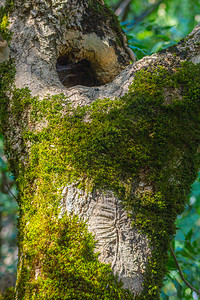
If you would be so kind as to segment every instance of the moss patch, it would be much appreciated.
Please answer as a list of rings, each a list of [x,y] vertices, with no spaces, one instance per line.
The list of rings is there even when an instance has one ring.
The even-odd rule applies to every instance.
[[[0,291],[0,300],[14,300],[15,298],[15,292],[13,287],[7,289],[3,292],[5,293],[1,293]]]
[[[9,139],[7,143],[7,151],[12,154],[10,161],[11,167],[16,176],[19,193],[21,215],[19,225],[20,230],[19,239],[20,254],[22,261],[19,265],[18,288],[21,299],[133,299],[132,295],[126,291],[112,274],[110,267],[99,263],[97,257],[93,252],[95,244],[93,238],[87,231],[86,225],[77,219],[66,216],[59,219],[60,203],[64,186],[72,182],[79,182],[79,188],[91,191],[95,189],[110,189],[114,191],[134,221],[133,225],[147,235],[153,248],[152,256],[149,260],[142,295],[137,299],[159,299],[159,293],[166,270],[167,253],[169,242],[175,233],[174,222],[178,213],[182,212],[192,182],[196,177],[199,164],[198,150],[200,139],[199,133],[200,127],[200,66],[186,62],[172,72],[162,67],[156,67],[138,72],[127,94],[119,99],[112,100],[108,99],[95,101],[91,106],[73,108],[63,95],[50,96],[40,101],[36,98],[31,98],[28,89],[13,90],[10,106],[6,105],[8,98],[0,98],[4,103],[1,115],[3,125],[9,109],[21,127],[24,148],[28,148],[27,161],[20,161],[17,153],[13,153]],[[6,70],[1,78],[2,87],[8,85]],[[14,127],[7,130],[14,131]],[[6,64],[2,66],[6,69]]]
[[[19,266],[18,281],[18,294],[20,299],[115,299],[132,299],[130,293],[121,288],[122,284],[118,282],[116,277],[112,274],[109,266],[99,263],[97,257],[98,255],[93,252],[95,244],[94,239],[87,231],[86,226],[76,218],[66,216],[61,219],[56,219],[52,214],[51,203],[44,208],[44,198],[42,206],[35,211],[32,210],[31,215],[29,213],[29,220],[30,224],[23,229],[26,231],[26,236],[21,239],[21,250],[23,246],[23,264]]]
[[[11,35],[12,35],[10,31],[9,31],[7,27],[8,27],[9,22],[8,21],[8,16],[9,14],[12,10],[14,5],[14,1],[12,0],[6,0],[4,6],[0,6],[0,33],[2,36],[4,40],[9,41],[11,39]]]

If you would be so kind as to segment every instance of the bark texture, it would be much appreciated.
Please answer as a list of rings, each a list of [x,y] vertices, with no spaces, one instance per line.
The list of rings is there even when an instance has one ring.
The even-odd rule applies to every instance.
[[[34,95],[39,94],[43,97],[47,92],[56,93],[63,91],[63,86],[58,78],[56,70],[56,63],[58,58],[63,56],[67,57],[68,63],[75,63],[84,59],[89,61],[95,76],[100,83],[106,83],[111,81],[129,62],[131,58],[134,59],[134,55],[127,46],[126,42],[126,38],[119,26],[118,22],[107,8],[98,1],[69,1],[65,2],[61,1],[25,1],[22,6],[22,1],[15,1],[15,12],[12,16],[12,21],[11,30],[15,33],[12,40],[12,45],[13,49],[17,54],[16,58],[18,77],[16,84],[20,87],[28,86]]]
[[[89,194],[77,189],[75,185],[67,186],[63,191],[62,208],[62,213],[66,213],[78,215],[82,219],[87,222],[89,231],[93,233],[97,242],[96,251],[100,253],[99,258],[100,261],[107,264],[111,264],[114,274],[118,274],[119,278],[123,281],[124,287],[129,289],[131,292],[138,293],[141,291],[147,258],[152,254],[149,245],[148,240],[144,234],[138,233],[138,231],[131,226],[131,219],[127,217],[127,212],[123,209],[118,200],[110,190],[103,193],[98,192],[91,194],[90,192]]]
[[[10,46],[11,56],[15,61],[16,73],[14,83],[17,89],[28,88],[33,96],[38,96],[38,103],[44,98],[62,93],[66,99],[63,103],[63,114],[65,115],[65,102],[70,101],[73,107],[91,105],[97,99],[107,99],[114,100],[125,95],[135,76],[140,71],[149,68],[154,70],[157,65],[172,71],[180,67],[181,62],[191,61],[196,64],[200,62],[200,26],[196,27],[192,33],[175,47],[143,59],[130,65],[130,61],[134,61],[134,56],[127,46],[126,39],[115,18],[103,1],[60,1],[56,0],[42,1],[21,1],[15,0],[14,9],[10,17],[10,29],[13,34]],[[102,263],[110,264],[114,274],[118,274],[123,283],[123,287],[127,289],[133,293],[131,297],[138,297],[138,299],[157,299],[157,294],[148,293],[142,294],[145,284],[150,276],[149,269],[154,268],[148,263],[152,256],[152,251],[159,251],[160,244],[151,242],[147,233],[139,231],[140,227],[132,225],[133,220],[132,209],[125,209],[115,191],[98,189],[89,191],[81,189],[75,181],[74,183],[59,187],[61,194],[59,201],[59,214],[52,217],[57,221],[65,215],[76,215],[88,224],[88,230],[94,235],[97,242],[95,251],[100,252],[99,259]],[[48,122],[43,115],[42,121],[37,121],[33,124],[31,120],[31,109],[27,106],[20,114],[15,114],[14,105],[10,96],[10,102],[7,108],[8,115],[5,135],[11,163],[16,161],[26,170],[29,166],[32,144],[29,139],[24,138],[24,127],[32,132],[39,132],[48,127]],[[87,61],[92,75],[98,84],[94,86],[74,86],[69,88],[63,85],[59,78],[59,69],[63,68],[64,76],[71,76],[72,80],[78,75],[72,72],[76,63],[80,62],[80,70],[82,65],[82,61]],[[131,184],[133,197],[142,198],[155,192],[155,183],[147,178],[150,171],[145,165],[140,165],[137,180]],[[179,177],[175,175],[186,155],[189,148],[185,147],[182,152],[166,159],[166,163],[170,169],[169,181],[172,186],[179,185]],[[33,299],[35,291],[30,288],[29,293],[23,295],[18,292],[18,288],[26,289],[25,285],[31,283],[21,281],[23,265],[26,260],[26,245],[20,244],[19,273],[18,277],[16,299]],[[21,213],[21,230],[19,234],[23,241],[30,224],[26,216],[26,210],[24,202],[19,198]],[[42,195],[43,191],[40,185],[43,179],[35,173],[31,202],[37,209],[37,195]],[[180,89],[164,89],[165,105],[170,104],[173,97],[181,97]],[[42,274],[42,266],[37,259],[37,263],[31,266],[35,283]],[[126,296],[110,296],[106,299],[126,299]],[[26,193],[20,191],[19,195],[24,199],[28,199]],[[172,213],[171,221],[173,225],[176,216]],[[65,299],[64,296],[54,296],[54,299]],[[161,167],[160,172],[165,174],[165,167]],[[20,174],[20,170],[15,170],[16,177]],[[189,187],[190,183],[183,193],[187,194]],[[162,218],[162,214],[158,213],[158,217]],[[163,255],[167,255],[167,248]],[[97,299],[104,299],[103,295]],[[55,183],[57,176],[55,171]],[[74,299],[80,299],[76,295]]]

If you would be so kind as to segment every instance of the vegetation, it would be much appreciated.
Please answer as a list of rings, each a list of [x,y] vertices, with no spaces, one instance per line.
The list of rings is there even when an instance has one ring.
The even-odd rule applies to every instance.
[[[110,285],[111,291],[101,285],[101,299],[120,299],[128,297],[112,275],[107,266],[100,264],[93,253],[94,243],[91,239],[91,235],[84,231],[83,224],[76,221],[56,217],[60,212],[59,204],[62,196],[62,188],[71,182],[79,182],[79,187],[92,191],[94,189],[113,189],[130,214],[134,208],[134,225],[146,233],[156,249],[149,263],[149,271],[154,273],[145,284],[144,299],[157,298],[165,272],[166,258],[165,254],[170,239],[175,232],[174,222],[176,215],[182,211],[191,184],[195,178],[199,164],[196,154],[199,143],[199,102],[197,96],[199,92],[199,67],[189,63],[179,65],[174,73],[161,66],[138,72],[128,94],[114,101],[107,99],[95,101],[92,106],[73,108],[64,96],[60,95],[49,97],[41,101],[36,98],[31,98],[28,89],[12,90],[12,110],[18,117],[19,123],[26,107],[31,111],[30,120],[33,129],[29,130],[27,124],[22,121],[24,144],[28,140],[31,146],[28,164],[25,169],[18,159],[17,153],[9,160],[11,168],[17,179],[17,185],[20,197],[21,219],[20,223],[21,233],[19,237],[20,249],[26,258],[19,270],[20,285],[29,277],[29,286],[27,290],[19,289],[21,299],[29,299],[30,291],[37,290],[37,297],[60,297],[62,293],[69,299],[79,291],[77,297],[96,297],[100,293],[98,287],[92,284],[96,278],[96,282],[114,282]],[[146,183],[154,189],[141,195],[138,187],[138,193],[132,194],[132,182],[139,182],[142,168],[146,168]],[[35,276],[28,267],[31,263],[38,264],[42,272],[41,280],[34,281]],[[68,284],[73,283],[69,291],[58,281],[64,271],[62,265],[66,273],[65,278],[69,278]],[[79,279],[75,280],[68,274],[70,261],[72,266],[71,274],[78,270],[75,261],[79,261]],[[165,89],[180,91],[175,98],[165,99],[164,94]],[[181,162],[182,169],[174,167],[174,163],[170,163],[171,157]],[[49,264],[51,255],[54,255],[54,262],[61,268],[56,268],[56,275],[53,271],[56,267]],[[48,125],[37,131],[35,125],[43,123],[44,117]],[[5,101],[1,119],[5,122],[7,106]],[[0,83],[8,87],[11,81],[6,78]],[[91,289],[82,282],[82,277],[91,285]],[[4,64],[5,77],[8,73],[9,66]],[[95,275],[98,269],[98,276],[106,276],[105,281]],[[82,240],[79,235],[75,238],[79,231],[81,225]],[[91,258],[85,256],[87,252],[91,253]],[[190,145],[191,138],[197,142]],[[9,140],[6,145],[9,153]],[[10,77],[14,74],[11,67]],[[90,266],[87,270],[87,259]],[[83,288],[78,290],[77,284]],[[174,180],[169,180],[173,174]],[[177,180],[181,185],[177,187]],[[37,194],[35,192],[37,181]],[[53,281],[49,284],[51,276]],[[48,244],[48,236],[51,237]],[[54,289],[58,284],[58,290]],[[169,184],[171,192],[169,195]]]
[[[98,263],[97,258],[92,251],[94,244],[93,238],[87,233],[85,225],[75,220],[62,219],[52,223],[52,217],[59,213],[59,199],[55,202],[59,190],[49,183],[54,179],[58,187],[62,188],[65,184],[75,180],[79,182],[79,186],[92,191],[93,188],[112,188],[120,199],[125,199],[123,204],[130,213],[133,205],[136,212],[135,217],[135,224],[152,238],[153,232],[157,232],[152,242],[158,246],[148,266],[153,266],[154,278],[153,282],[146,282],[145,287],[153,297],[157,297],[165,269],[166,258],[162,254],[175,232],[172,220],[183,210],[190,186],[195,179],[199,165],[198,158],[194,154],[199,143],[199,105],[197,97],[199,93],[199,66],[185,64],[178,66],[177,72],[171,73],[165,68],[158,66],[154,69],[139,72],[127,95],[114,101],[108,99],[96,101],[92,107],[78,108],[74,110],[62,95],[45,99],[38,104],[37,98],[31,98],[28,90],[14,90],[13,104],[16,109],[16,113],[20,115],[26,105],[31,107],[31,116],[33,124],[41,122],[44,114],[48,121],[48,127],[38,132],[24,130],[24,141],[31,140],[31,152],[30,163],[24,175],[18,161],[10,161],[11,166],[17,165],[19,179],[17,183],[20,194],[23,200],[22,205],[25,213],[21,226],[31,219],[29,231],[20,238],[19,242],[27,255],[27,265],[21,266],[20,277],[29,276],[30,280],[29,290],[41,291],[39,296],[49,297],[52,293],[55,299],[60,297],[60,293],[66,292],[62,283],[58,285],[59,272],[64,273],[72,289],[68,291],[69,300],[77,290],[82,298],[93,294],[93,300],[102,290],[101,299],[128,299],[127,291],[123,290],[111,274],[108,267]],[[140,170],[143,165],[148,166],[146,173],[146,182],[154,185],[154,192],[149,192],[142,198],[134,196],[131,192],[133,180],[139,182]],[[182,258],[188,257],[192,264],[193,257],[197,254],[199,247],[192,234],[196,234],[194,225],[194,230],[189,232],[185,229],[185,243],[178,243],[187,250],[178,251]],[[43,270],[51,282],[45,280],[45,276],[35,283],[27,266],[34,257],[40,257]],[[181,282],[175,278],[176,274],[172,272],[169,276],[177,289],[176,299],[193,299],[185,287],[181,288]],[[14,74],[14,69],[5,64],[2,68],[2,73],[9,77],[1,76],[1,93],[7,85]],[[164,88],[180,89],[182,100],[178,97],[173,99],[166,105],[163,93]],[[178,158],[183,154],[184,167],[178,171],[172,168],[170,161],[171,154]],[[180,181],[180,187],[175,187],[171,181],[171,196],[167,192],[172,171],[176,179]],[[73,269],[79,267],[79,287],[75,286],[71,276]],[[0,94],[5,103],[1,108],[2,124],[6,120],[6,95]],[[55,266],[44,263],[53,255],[57,259],[53,262],[60,266],[56,275],[54,272]],[[50,239],[48,245],[44,245],[41,236],[46,238],[51,232],[55,233],[54,243]],[[37,178],[41,178],[37,199],[33,193],[35,183]],[[38,211],[34,211],[26,201],[27,197],[33,201],[37,201]],[[162,294],[163,299],[167,299],[170,295],[168,280]],[[183,141],[188,145],[189,155],[181,153],[183,146]],[[183,216],[189,218],[192,209],[189,205]],[[167,237],[164,244],[159,243],[161,235]],[[109,279],[112,283],[109,290],[104,283]],[[197,215],[199,212],[197,199],[194,208]],[[73,243],[74,253],[69,253],[70,243]],[[54,295],[52,290],[41,288],[54,285]],[[189,143],[191,136],[197,141],[193,145]],[[61,110],[65,105],[66,115],[62,117]],[[31,183],[29,191],[23,188],[27,183]],[[158,217],[162,210],[163,218],[158,224]],[[168,268],[176,268],[170,259]],[[45,203],[45,197],[50,199],[48,208]],[[90,257],[85,257],[85,251],[89,249]],[[44,214],[43,223],[38,222],[42,214]],[[198,273],[198,263],[192,270]],[[79,178],[87,178],[87,185]],[[85,116],[89,116],[90,122],[85,122]],[[163,168],[163,176],[160,175],[160,168]],[[185,186],[185,195],[180,192]],[[30,236],[33,228],[36,235]],[[28,293],[22,297],[28,300]],[[97,284],[102,277],[101,286]],[[58,119],[61,123],[58,129]],[[168,167],[164,168],[167,160]],[[67,266],[63,271],[62,265]],[[91,292],[86,296],[85,291]],[[59,158],[55,164],[55,157]],[[78,260],[79,266],[74,262]],[[36,240],[39,235],[41,240]],[[187,259],[185,265],[187,270]],[[144,105],[146,110],[144,115]],[[96,155],[98,149],[99,156]],[[59,155],[64,152],[64,156]],[[80,235],[81,230],[84,234]]]
[[[158,51],[161,49],[166,48],[174,44],[191,32],[194,27],[200,22],[200,4],[198,0],[187,0],[183,1],[179,0],[174,1],[170,0],[162,0],[158,1],[154,0],[142,0],[138,1],[126,0],[127,1],[119,0],[105,0],[110,5],[120,18],[122,26],[128,36],[129,44],[132,49],[139,59],[146,55],[148,55]]]

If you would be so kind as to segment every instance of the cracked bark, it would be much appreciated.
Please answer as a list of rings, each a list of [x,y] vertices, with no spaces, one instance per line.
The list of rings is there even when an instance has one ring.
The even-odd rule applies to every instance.
[[[98,192],[86,194],[82,191],[76,188],[75,184],[67,187],[63,190],[62,215],[66,212],[72,214],[76,214],[82,219],[87,222],[89,230],[93,233],[97,241],[96,251],[101,253],[100,254],[99,258],[102,262],[111,264],[114,273],[119,275],[119,277],[124,283],[124,287],[127,288],[133,292],[139,292],[142,288],[143,276],[147,259],[152,254],[148,244],[148,240],[144,234],[138,233],[137,229],[132,228],[131,224],[131,220],[120,204],[118,199],[113,194],[110,190],[103,193]]]

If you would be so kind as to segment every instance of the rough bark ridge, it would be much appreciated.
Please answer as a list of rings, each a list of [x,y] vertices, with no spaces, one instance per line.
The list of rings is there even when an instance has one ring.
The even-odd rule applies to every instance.
[[[44,89],[44,94],[55,88],[55,93],[64,89],[57,76],[56,67],[56,62],[59,57],[66,57],[68,63],[75,63],[84,59],[89,61],[95,76],[100,83],[106,83],[111,81],[130,61],[130,49],[128,49],[125,36],[119,26],[118,22],[113,16],[108,8],[96,1],[69,1],[65,2],[61,1],[25,1],[22,5],[22,1],[15,1],[16,10],[12,18],[12,32],[16,33],[13,37],[12,41],[17,55],[16,60],[20,59],[17,64],[17,69],[19,76],[16,83],[20,87],[28,86],[33,94],[41,94]]]
[[[200,59],[200,27],[196,27],[193,33],[175,47],[143,59],[131,65],[127,66],[134,57],[127,45],[126,40],[115,18],[103,1],[35,1],[15,1],[13,11],[10,17],[10,29],[13,34],[10,47],[16,70],[14,82],[4,95],[5,102],[4,121],[6,115],[5,135],[11,167],[16,176],[19,192],[19,203],[21,212],[19,224],[19,263],[16,293],[16,299],[52,299],[78,299],[158,299],[161,282],[156,281],[164,276],[168,242],[175,231],[174,223],[176,216],[183,208],[181,197],[186,197],[197,170],[197,151],[199,143],[198,125],[199,119],[199,89],[189,92],[188,83],[184,86],[184,76],[180,64],[186,60],[198,63]],[[64,258],[69,255],[69,261],[74,254],[61,255],[70,245],[76,249],[76,245],[69,239],[63,248],[53,248],[60,233],[64,232],[62,239],[71,234],[64,231],[71,226],[66,216],[79,216],[77,223],[77,235],[82,221],[86,221],[89,231],[94,234],[97,241],[96,250],[100,252],[99,259],[102,263],[110,263],[114,274],[118,274],[123,283],[123,287],[129,290],[132,294],[121,288],[106,268],[105,279],[101,264],[92,269],[92,263],[96,258],[90,255],[89,245],[80,255],[86,260],[87,254],[91,265],[86,272],[93,272],[91,276],[94,286],[83,280],[85,272],[74,261],[69,263],[76,266],[71,275],[63,273],[68,266]],[[90,111],[82,112],[80,107],[87,106],[96,103],[96,99],[108,99],[109,106],[100,102],[97,112],[105,111],[102,120],[102,127],[107,125],[105,119],[116,103],[130,119],[130,111],[136,111],[133,120],[123,119],[125,125],[115,125],[112,135],[120,129],[122,134],[116,135],[120,145],[123,134],[127,134],[126,125],[133,130],[130,134],[131,145],[129,150],[131,154],[124,153],[122,148],[128,146],[128,142],[118,149],[118,144],[113,145],[115,150],[121,152],[116,158],[112,148],[106,138],[106,131],[109,139],[109,129],[100,133],[102,140],[96,142],[99,131],[91,137],[94,144],[84,147],[85,140],[90,139],[91,125],[95,118]],[[93,87],[79,86],[67,88],[60,82],[56,67],[58,63],[66,70],[73,69],[75,64],[87,60],[88,66],[98,85]],[[185,116],[186,121],[190,119],[181,104],[182,99],[187,99],[190,107],[185,109],[192,115],[192,109],[197,108],[197,116],[194,121],[186,124],[181,121]],[[105,164],[104,175],[98,173],[98,161],[95,156],[100,157],[103,165],[107,152],[113,154],[113,170],[108,157]],[[83,234],[77,236],[72,227],[75,242],[84,239],[85,246],[90,240],[82,227]],[[147,111],[145,105],[154,105],[154,98],[160,95],[162,104]],[[180,127],[184,125],[186,130],[191,129],[188,134],[182,133],[183,129],[172,134],[174,123],[178,129],[180,120]],[[156,117],[161,115],[169,107],[169,120],[166,124],[167,116],[155,123]],[[169,126],[159,137],[159,123]],[[141,70],[147,73],[141,73],[150,80],[143,83],[139,75]],[[147,127],[142,132],[142,116],[146,116]],[[70,161],[71,153],[66,149],[70,143],[75,157]],[[126,104],[137,97],[139,92],[141,96],[126,109]],[[133,142],[144,135],[144,141],[138,145]],[[85,189],[81,188],[80,179],[85,177]],[[183,113],[170,119],[176,109]],[[174,86],[170,80],[170,73],[177,82]],[[5,65],[2,74],[7,73],[10,65]],[[88,161],[84,160],[88,153],[94,153]],[[128,89],[135,77],[136,83],[128,92]],[[87,169],[92,170],[94,177],[88,176]],[[163,88],[157,76],[161,76],[164,83]],[[181,78],[180,83],[175,76],[178,71]],[[82,158],[77,148],[84,149]],[[87,133],[85,139],[81,137],[82,131]],[[73,124],[70,135],[65,127],[69,128]],[[145,100],[152,92],[152,96],[149,102]],[[93,127],[98,126],[98,115]],[[195,76],[191,73],[186,82]],[[62,281],[58,287],[55,279]],[[77,121],[83,117],[81,126]],[[121,178],[116,184],[115,176]],[[49,285],[54,289],[55,295],[50,290]],[[72,278],[72,283],[67,280],[68,276]],[[70,120],[74,113],[77,118]],[[99,274],[95,274],[95,268],[99,270]],[[58,145],[64,148],[58,151]],[[72,285],[80,281],[77,287]],[[67,108],[70,101],[72,108]],[[147,119],[150,112],[152,119]],[[123,195],[128,200],[123,202]],[[176,145],[176,137],[180,143]],[[84,161],[82,166],[78,160]],[[57,268],[60,273],[53,272]],[[127,164],[127,170],[122,168]],[[56,262],[59,256],[61,262]],[[77,106],[80,111],[76,114]]]

